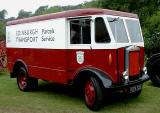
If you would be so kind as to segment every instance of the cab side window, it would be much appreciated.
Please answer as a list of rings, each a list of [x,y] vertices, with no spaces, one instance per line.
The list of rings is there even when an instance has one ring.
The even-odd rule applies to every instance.
[[[71,20],[70,23],[70,44],[91,44],[91,33],[90,20],[88,19],[82,19],[78,20]]]
[[[109,35],[109,33],[108,32],[104,21],[103,18],[99,17],[95,19],[95,41],[98,43],[109,43],[111,41]]]

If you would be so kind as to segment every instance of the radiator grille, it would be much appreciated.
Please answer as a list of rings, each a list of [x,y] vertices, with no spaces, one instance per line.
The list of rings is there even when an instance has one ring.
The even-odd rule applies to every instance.
[[[140,62],[139,52],[130,52],[129,55],[129,75],[131,76],[138,75],[139,74]]]

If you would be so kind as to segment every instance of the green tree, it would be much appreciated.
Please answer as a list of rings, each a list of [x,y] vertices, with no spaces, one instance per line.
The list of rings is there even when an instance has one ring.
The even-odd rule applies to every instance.
[[[4,10],[0,11],[0,21],[4,19],[5,19],[6,14],[7,16],[7,12],[4,8]]]
[[[46,6],[41,6],[36,10],[34,15],[37,15],[35,16],[39,15],[44,14],[42,13],[48,9],[48,8],[47,4]]]
[[[83,5],[83,8],[100,8],[100,5],[98,0],[93,0],[89,2],[85,2]]]
[[[148,28],[147,29],[149,34],[152,34],[154,30],[155,31],[160,31],[160,11],[158,11],[157,14],[155,14],[146,21],[147,25],[148,23]]]
[[[4,20],[6,24],[7,21],[11,21],[17,19],[15,17],[11,17],[9,18],[8,18]]]
[[[62,7],[60,6],[53,6],[55,7],[51,7],[44,11],[42,14],[54,13],[58,12],[63,11]]]
[[[100,0],[98,1],[101,8],[113,9],[116,10],[129,12],[138,14],[140,18],[142,25],[145,26],[146,19],[149,17],[150,17],[158,11],[160,4],[160,0],[111,0],[113,1],[107,0]]]
[[[148,27],[143,27],[143,34],[145,35],[143,35],[145,39],[145,51],[148,56],[149,56],[154,53],[158,52],[160,49],[160,11],[158,11],[158,13],[153,15],[152,17],[148,18],[146,22],[147,24],[146,26]]]
[[[64,6],[60,7],[63,8],[61,9],[65,11],[68,10],[81,9],[83,6],[83,4],[79,4],[74,6],[72,5]]]
[[[7,12],[4,8],[4,10],[0,11],[0,38],[4,38],[5,40],[5,18],[7,14]]]
[[[21,10],[20,10],[18,14],[18,18],[22,17],[25,18],[32,16],[32,12],[30,12],[24,11],[23,9]]]
[[[5,23],[2,21],[0,21],[0,38],[4,38],[4,40],[6,35],[5,34]]]

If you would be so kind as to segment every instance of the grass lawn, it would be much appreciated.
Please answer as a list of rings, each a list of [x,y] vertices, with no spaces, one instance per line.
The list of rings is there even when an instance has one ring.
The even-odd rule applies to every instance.
[[[39,81],[39,87],[37,91],[29,92],[23,92],[19,90],[17,86],[16,79],[13,79],[9,78],[9,73],[5,73],[3,72],[1,73],[0,74],[0,113],[88,113],[92,112],[85,106],[83,98],[74,96],[70,93],[69,88],[68,86],[60,85],[50,82]],[[119,92],[112,94],[113,95],[109,99],[105,99],[104,106],[100,109],[99,113],[159,113],[160,111],[160,88],[159,88],[152,86],[151,81],[149,81],[144,84],[142,93],[141,94],[138,98],[124,98],[124,96]]]

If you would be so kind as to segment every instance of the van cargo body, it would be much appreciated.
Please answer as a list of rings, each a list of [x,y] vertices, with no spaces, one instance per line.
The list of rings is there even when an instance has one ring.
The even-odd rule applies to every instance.
[[[19,88],[23,91],[27,91],[36,87],[38,83],[38,79],[41,79],[55,82],[63,84],[70,84],[79,88],[77,89],[84,89],[85,100],[86,104],[90,109],[95,110],[100,108],[103,98],[104,91],[108,91],[110,89],[120,89],[124,90],[124,93],[128,95],[139,95],[142,89],[142,83],[149,79],[144,66],[144,43],[138,16],[134,14],[116,11],[104,9],[81,9],[77,10],[73,10],[33,17],[8,22],[6,26],[6,43],[7,49],[8,67],[12,78],[16,77]]]

